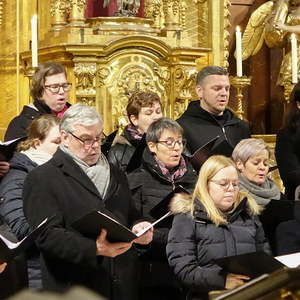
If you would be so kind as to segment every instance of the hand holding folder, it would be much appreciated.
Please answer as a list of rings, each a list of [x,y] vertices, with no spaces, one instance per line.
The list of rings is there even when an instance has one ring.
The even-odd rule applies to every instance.
[[[148,230],[161,221],[171,215],[171,212],[168,212],[160,218],[141,231],[136,234],[131,230],[122,224],[113,217],[103,212],[99,211],[91,211],[80,218],[74,222],[73,221],[72,227],[82,234],[86,236],[96,238],[100,233],[102,228],[107,229],[107,238],[112,242],[130,242],[146,233]]]
[[[20,241],[18,242],[13,242],[5,237],[3,234],[0,234],[0,263],[7,262],[8,262],[31,246],[40,233],[44,230],[52,219],[54,217],[50,217],[45,219],[28,235]]]

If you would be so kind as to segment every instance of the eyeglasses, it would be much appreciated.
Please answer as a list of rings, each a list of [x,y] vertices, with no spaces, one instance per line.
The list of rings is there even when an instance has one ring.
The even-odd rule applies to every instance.
[[[72,84],[70,83],[62,83],[64,84],[59,84],[45,85],[44,87],[49,90],[50,90],[51,93],[55,94],[59,93],[61,87],[65,93],[66,92],[70,91]]]
[[[104,137],[102,135],[99,137],[92,139],[89,138],[85,139],[80,138],[72,133],[72,132],[69,131],[69,132],[72,136],[83,144],[85,148],[89,148],[93,146],[95,143],[99,143],[99,145],[101,145]]]
[[[170,139],[168,140],[157,141],[157,143],[160,143],[166,146],[167,148],[172,149],[174,148],[177,143],[179,147],[184,148],[186,144],[186,140],[185,139],[177,140]]]
[[[237,181],[231,181],[223,180],[219,181],[215,180],[209,180],[209,181],[214,183],[218,185],[225,191],[227,191],[229,188],[231,184],[232,186],[232,187],[235,191],[238,190],[239,190],[239,182]]]

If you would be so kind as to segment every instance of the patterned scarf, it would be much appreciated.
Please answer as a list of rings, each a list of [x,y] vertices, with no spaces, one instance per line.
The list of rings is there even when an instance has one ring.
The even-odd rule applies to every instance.
[[[137,140],[141,140],[143,136],[143,134],[138,131],[136,127],[131,124],[128,124],[125,128],[125,129],[133,138],[133,139]]]
[[[176,168],[174,168],[171,170],[166,167],[164,163],[162,163],[155,155],[154,157],[163,175],[168,178],[171,182],[173,182],[177,179],[182,177],[187,171],[186,163],[183,157],[181,156],[179,164]]]

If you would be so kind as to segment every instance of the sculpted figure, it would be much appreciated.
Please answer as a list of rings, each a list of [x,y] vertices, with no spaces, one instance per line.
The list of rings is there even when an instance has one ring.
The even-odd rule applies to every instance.
[[[140,0],[117,0],[117,7],[118,11],[117,11],[116,15],[123,16],[133,16],[137,14],[140,6]],[[108,6],[111,2],[113,0],[104,0],[103,5],[104,8]]]
[[[244,60],[251,56],[256,54],[260,49],[264,42],[266,43],[268,47],[281,47],[285,49],[285,54],[281,66],[277,82],[278,85],[285,86],[286,83],[291,81],[291,64],[290,41],[290,33],[295,32],[300,33],[300,0],[279,0],[275,1],[269,1],[260,6],[252,13],[244,33],[242,41],[243,53],[243,60]]]

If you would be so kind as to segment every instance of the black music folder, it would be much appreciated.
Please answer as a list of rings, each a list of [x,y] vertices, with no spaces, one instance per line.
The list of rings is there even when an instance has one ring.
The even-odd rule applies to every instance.
[[[202,146],[194,152],[192,156],[190,156],[190,161],[195,170],[198,172],[205,161],[213,154],[212,150],[216,142],[219,138],[219,136],[217,136],[207,142],[206,144]]]
[[[105,228],[107,231],[107,237],[110,241],[115,242],[130,242],[135,239],[141,236],[145,233],[151,228],[158,223],[172,214],[169,212],[164,215],[159,219],[152,223],[142,231],[136,234],[133,232],[110,215],[107,214],[100,211],[91,211],[72,223],[72,227],[82,234],[88,237],[96,238],[100,233],[102,228]]]
[[[232,256],[216,259],[215,262],[218,265],[225,271],[229,273],[241,274],[248,276],[252,279],[257,277],[263,274],[271,273],[277,270],[285,267],[285,265],[272,256],[264,252],[254,252],[250,253],[234,256]]]
[[[160,217],[159,216],[166,214],[169,210],[169,205],[172,199],[176,193],[181,193],[190,194],[189,192],[180,185],[179,185],[175,187],[175,189],[168,194],[155,206],[150,210],[150,215],[154,218],[156,219]]]
[[[146,134],[144,134],[142,138],[136,148],[135,151],[129,161],[125,171],[127,173],[129,173],[140,167],[144,150],[147,146],[146,139]]]
[[[51,217],[43,220],[33,231],[20,241],[19,242],[15,242],[11,241],[5,237],[5,234],[0,234],[0,263],[7,262],[8,262],[31,246],[34,242],[34,241],[42,231],[46,228],[50,221],[53,217]]]
[[[15,150],[16,150],[17,144],[27,138],[26,137],[26,136],[18,138],[5,142],[0,142],[0,161],[9,161],[12,157]]]

